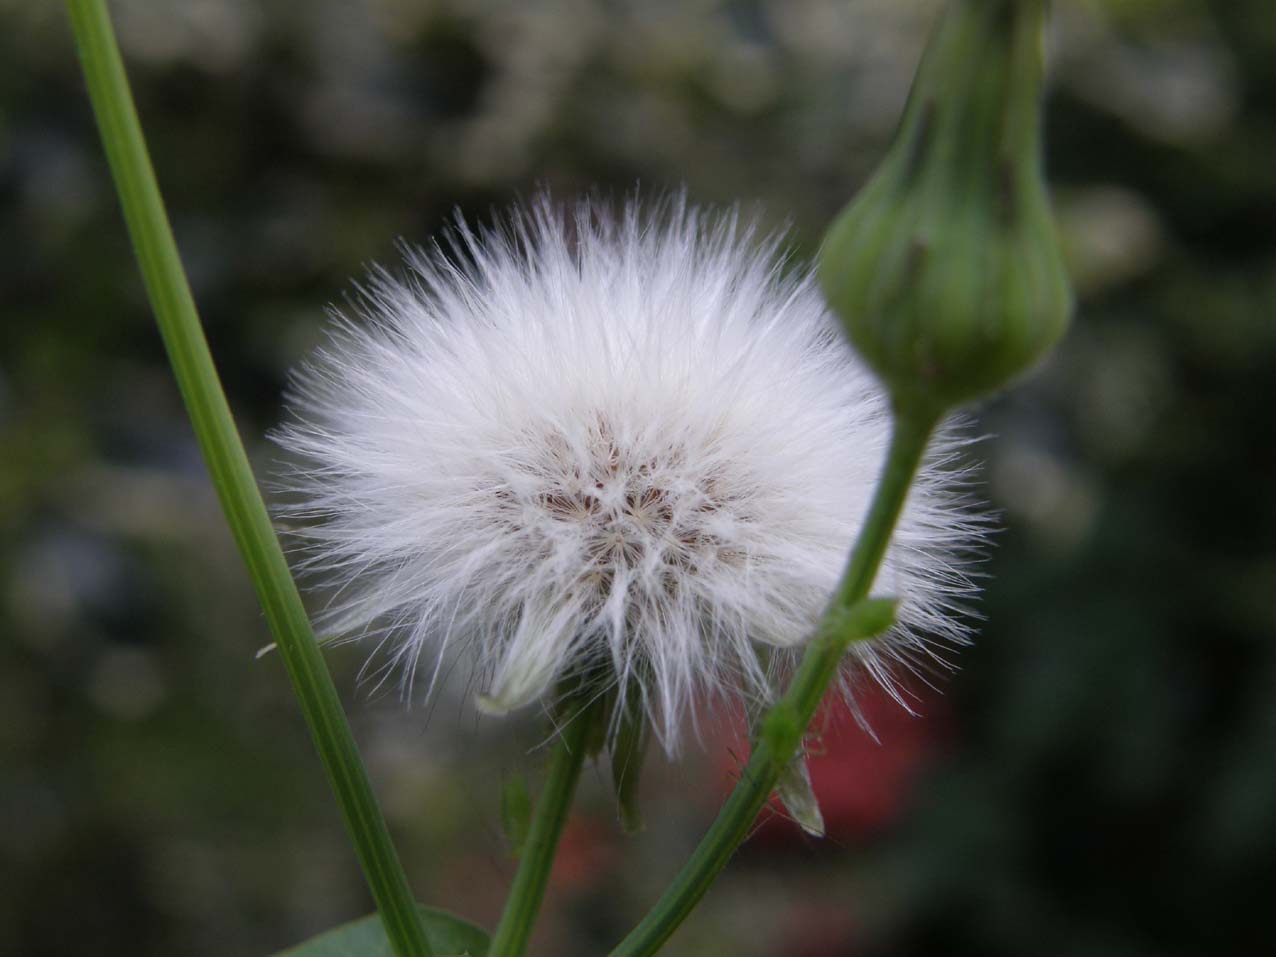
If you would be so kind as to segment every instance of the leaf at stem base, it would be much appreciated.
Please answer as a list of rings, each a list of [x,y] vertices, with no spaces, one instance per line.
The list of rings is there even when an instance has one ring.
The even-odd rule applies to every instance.
[[[290,949],[278,953],[273,957],[391,957],[392,953],[379,916],[374,914],[323,933]],[[489,936],[485,931],[444,911],[419,905],[418,912],[429,943],[436,957],[485,957],[489,947]]]

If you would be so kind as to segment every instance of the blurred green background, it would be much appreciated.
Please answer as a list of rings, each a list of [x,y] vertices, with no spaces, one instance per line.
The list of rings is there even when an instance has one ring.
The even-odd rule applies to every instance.
[[[917,689],[920,719],[868,697],[880,747],[836,716],[816,775],[834,836],[812,843],[777,816],[764,825],[669,948],[670,955],[1252,955],[1274,951],[1269,899],[1276,883],[1276,16],[1270,0],[1058,0],[1050,39],[1049,166],[1080,300],[1077,323],[1053,361],[1027,384],[979,411],[986,495],[1005,516],[989,565],[980,638],[954,675]],[[262,955],[370,908],[278,660],[253,656],[269,639],[211,493],[143,298],[59,4],[0,0],[0,955]],[[319,338],[325,310],[370,261],[394,262],[396,239],[427,240],[457,208],[481,218],[544,185],[560,196],[686,187],[697,203],[743,202],[792,232],[804,256],[885,149],[937,0],[277,1],[120,2],[112,4],[153,156],[224,382],[256,463],[269,473],[286,372]],[[365,652],[347,646],[329,656],[419,896],[491,926],[512,869],[498,826],[498,785],[513,772],[537,773],[538,722],[476,718],[463,672],[430,702],[404,703],[356,678]],[[649,827],[639,839],[620,835],[602,774],[587,772],[535,945],[541,955],[599,955],[639,917],[701,833],[742,756],[731,736],[712,733],[674,766],[653,755],[644,787]]]

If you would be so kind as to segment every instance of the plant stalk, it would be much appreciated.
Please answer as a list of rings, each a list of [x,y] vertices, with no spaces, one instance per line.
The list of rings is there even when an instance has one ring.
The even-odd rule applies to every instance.
[[[548,763],[547,777],[537,804],[528,834],[501,918],[493,935],[487,957],[520,957],[525,953],[535,920],[544,896],[552,865],[595,726],[603,715],[599,702],[590,702],[571,712],[556,734]]]
[[[105,0],[66,0],[84,77],[137,259],[171,365],[219,499],[252,580],[343,817],[396,957],[433,957],[406,880],[348,724],[258,488],[215,369],[181,263],[147,150]]]
[[[691,912],[746,837],[788,763],[792,760],[824,695],[852,642],[867,635],[843,627],[848,613],[867,598],[930,437],[938,420],[936,413],[897,409],[891,442],[883,472],[866,519],[834,597],[785,694],[766,712],[748,761],[719,814],[684,866],[646,916],[611,953],[610,957],[646,957],[656,953]]]

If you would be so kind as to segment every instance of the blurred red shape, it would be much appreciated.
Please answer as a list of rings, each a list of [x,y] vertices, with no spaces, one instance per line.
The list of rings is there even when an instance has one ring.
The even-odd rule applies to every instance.
[[[602,875],[613,872],[616,865],[616,848],[614,828],[608,823],[590,815],[572,815],[566,823],[557,851],[551,878],[552,886],[566,893],[575,893],[588,888]]]
[[[857,690],[856,701],[864,723],[872,732],[866,731],[841,697],[830,698],[817,715],[808,738],[808,761],[812,784],[824,818],[827,837],[844,841],[863,839],[889,826],[899,815],[918,772],[937,745],[948,725],[941,697],[929,689],[908,689],[904,694],[913,715],[878,686]],[[733,786],[749,748],[742,717],[724,734],[719,753],[721,797]],[[752,837],[757,842],[789,842],[803,834],[774,796]]]

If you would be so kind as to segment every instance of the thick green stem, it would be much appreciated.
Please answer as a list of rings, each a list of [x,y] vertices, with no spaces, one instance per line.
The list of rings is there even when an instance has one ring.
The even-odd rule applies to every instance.
[[[432,957],[414,902],[331,679],[261,497],[219,381],[203,333],[162,202],[104,0],[66,0],[86,82],[133,245],[169,359],[219,499],[252,580],[350,834],[396,957]]]
[[[937,418],[934,414],[898,414],[887,460],[867,517],[832,602],[788,689],[763,719],[749,760],[715,821],[675,879],[637,927],[611,952],[611,957],[643,957],[656,953],[702,898],[713,881],[748,834],[784,768],[790,763],[816,710],[853,640],[866,636],[860,631],[843,627],[849,613],[867,598]]]
[[[503,913],[493,936],[487,957],[518,957],[525,953],[535,919],[543,899],[556,850],[579,778],[589,743],[595,732],[595,723],[601,720],[601,705],[595,702],[573,711],[556,734],[548,764],[547,778],[540,795]]]

